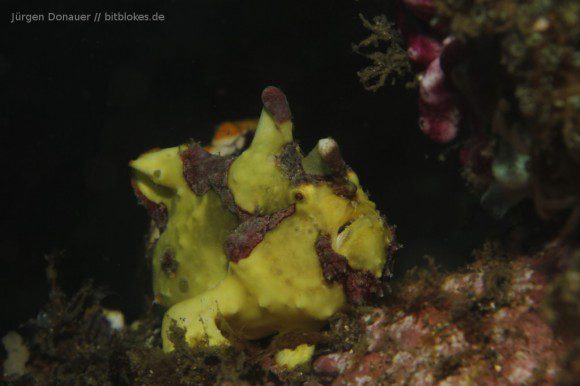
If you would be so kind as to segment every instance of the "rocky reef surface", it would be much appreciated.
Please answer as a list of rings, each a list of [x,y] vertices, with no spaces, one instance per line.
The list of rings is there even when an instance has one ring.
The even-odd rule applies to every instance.
[[[393,288],[393,297],[387,305],[367,311],[360,317],[362,350],[332,353],[321,356],[314,363],[315,372],[329,376],[328,380],[334,385],[364,384],[459,385],[496,385],[565,384],[578,378],[577,341],[562,338],[572,327],[553,329],[545,313],[559,315],[563,309],[553,304],[562,296],[557,294],[558,282],[568,279],[554,272],[554,259],[566,251],[556,249],[543,251],[536,256],[519,256],[509,259],[489,247],[479,252],[479,259],[466,269],[456,273],[415,272]]]
[[[120,384],[206,384],[229,385],[277,384],[328,385],[385,385],[389,384],[432,385],[538,385],[574,384],[580,375],[580,342],[578,331],[580,323],[580,305],[578,294],[580,286],[580,249],[555,243],[532,255],[518,254],[509,255],[490,243],[477,252],[475,262],[459,272],[441,273],[432,263],[428,269],[415,269],[399,281],[387,285],[388,294],[383,303],[370,307],[353,307],[335,316],[322,332],[286,335],[254,341],[247,341],[228,335],[234,343],[230,348],[191,348],[183,342],[183,331],[175,330],[172,338],[177,346],[173,353],[163,353],[160,347],[160,311],[152,309],[147,316],[128,325],[115,323],[111,312],[99,305],[104,293],[88,284],[70,298],[58,288],[53,265],[48,270],[52,285],[50,302],[38,316],[18,329],[23,341],[7,345],[8,358],[3,361],[5,373],[2,380],[16,385],[83,384],[115,385]],[[292,348],[304,343],[317,344],[313,362],[290,371],[276,365],[274,354],[282,348]]]
[[[550,1],[538,0],[522,2],[510,0],[457,1],[453,0],[402,0],[395,2],[379,2],[383,12],[369,20],[361,16],[370,35],[354,46],[355,50],[368,58],[370,64],[358,74],[366,89],[374,91],[411,73],[416,75],[410,83],[418,88],[419,127],[432,141],[443,144],[455,143],[462,166],[462,173],[468,182],[481,197],[482,204],[497,217],[503,217],[508,210],[527,198],[532,200],[539,216],[546,222],[561,224],[561,237],[578,238],[580,218],[580,156],[580,140],[578,120],[580,116],[580,50],[580,6],[577,1]]]

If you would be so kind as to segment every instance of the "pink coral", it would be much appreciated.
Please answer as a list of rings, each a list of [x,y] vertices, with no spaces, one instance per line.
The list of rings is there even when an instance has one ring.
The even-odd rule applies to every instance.
[[[440,59],[444,49],[454,41],[451,37],[444,40],[439,39],[435,33],[431,36],[425,33],[420,33],[416,27],[405,20],[404,14],[402,11],[399,20],[399,26],[407,42],[407,53],[410,60],[418,67],[421,72],[419,76],[420,92],[419,108],[420,114],[419,124],[422,131],[435,142],[442,143],[448,143],[457,137],[460,113],[455,100],[454,94],[447,81],[445,73],[442,68]],[[416,17],[428,21],[432,19],[435,9],[432,0],[403,0],[402,2]]]
[[[435,39],[424,35],[413,35],[408,38],[408,46],[407,53],[412,62],[425,67],[438,58],[441,52],[442,44]]]
[[[407,280],[397,291],[397,297],[388,306],[373,309],[363,314],[360,320],[364,345],[363,353],[344,352],[332,353],[319,357],[314,363],[314,372],[330,375],[334,378],[331,385],[368,384],[456,385],[473,384],[498,385],[541,384],[555,384],[560,373],[565,346],[556,336],[538,311],[551,276],[539,268],[538,260],[520,256],[511,262],[482,259],[463,272],[427,277],[419,277],[414,281]]]
[[[440,61],[437,57],[429,66],[420,79],[420,127],[422,131],[434,141],[440,143],[446,143],[451,141],[457,136],[459,120],[459,111],[455,105],[453,95],[448,89],[445,83],[445,77],[440,65]]]

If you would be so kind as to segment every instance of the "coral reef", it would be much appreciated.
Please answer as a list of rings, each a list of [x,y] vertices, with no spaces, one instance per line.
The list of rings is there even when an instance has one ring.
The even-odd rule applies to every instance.
[[[574,1],[542,1],[519,2],[511,0],[485,0],[473,2],[450,0],[401,0],[396,15],[396,23],[407,45],[407,54],[418,73],[419,89],[420,127],[433,141],[447,143],[460,136],[462,142],[461,159],[466,179],[482,194],[482,203],[500,218],[511,207],[527,196],[532,197],[540,218],[560,224],[561,235],[569,237],[577,233],[580,220],[580,136],[579,132],[580,102],[580,37],[579,4]],[[374,26],[366,24],[374,36],[364,41],[375,41],[387,33],[395,34],[384,17],[377,17]],[[377,67],[375,63],[359,74],[364,85],[369,81],[366,72]],[[381,72],[390,75],[393,71],[386,69]],[[385,55],[393,49],[382,49]],[[372,56],[382,55],[380,50]]]
[[[574,335],[579,315],[574,313],[569,327],[553,329],[544,314],[553,292],[552,286],[566,279],[567,274],[556,274],[554,262],[571,256],[558,248],[545,250],[536,256],[502,256],[489,245],[479,252],[477,262],[462,271],[448,274],[438,273],[434,270],[412,272],[400,283],[394,286],[392,296],[385,306],[367,311],[360,318],[364,345],[355,350],[328,353],[317,358],[313,366],[315,371],[334,385],[363,384],[460,385],[471,384],[504,385],[543,384],[573,384],[579,375],[577,367],[565,369],[567,363],[578,363],[578,338],[570,340],[562,339],[565,332]],[[577,308],[579,301],[575,299],[571,301]],[[562,310],[551,308],[557,315]]]
[[[185,340],[185,331],[176,328],[171,335],[176,349],[167,354],[161,350],[160,330],[161,310],[152,310],[146,317],[120,329],[113,329],[99,300],[103,294],[87,285],[69,300],[53,282],[50,303],[37,317],[20,330],[30,354],[24,375],[5,376],[2,380],[17,385],[85,384],[114,385],[134,384],[297,385],[403,384],[420,385],[463,385],[467,384],[508,385],[540,384],[545,385],[574,385],[580,375],[580,345],[577,328],[580,324],[580,303],[574,289],[578,289],[578,249],[560,245],[549,247],[535,255],[506,255],[501,248],[489,244],[477,253],[477,262],[459,272],[443,273],[433,267],[409,272],[404,279],[392,285],[390,295],[374,306],[353,306],[333,316],[324,331],[308,333],[292,333],[258,341],[249,341],[231,334],[232,345],[228,347],[190,347]],[[281,366],[276,362],[291,363],[293,353],[311,351],[316,343],[313,365]]]
[[[333,353],[327,358],[319,358],[314,365],[340,375],[337,384],[373,379],[380,374],[386,383],[435,384],[575,384],[579,376],[578,337],[578,251],[576,245],[580,230],[580,164],[578,142],[580,51],[580,9],[577,2],[486,0],[471,2],[448,0],[401,0],[392,14],[407,49],[407,55],[418,74],[420,127],[427,136],[441,144],[460,139],[461,150],[459,154],[465,178],[481,196],[481,203],[499,218],[525,197],[532,197],[538,216],[545,221],[540,233],[523,243],[536,245],[549,238],[553,239],[552,246],[534,258],[513,257],[502,262],[481,259],[467,271],[433,279],[430,286],[418,285],[411,296],[404,294],[415,286],[407,281],[394,295],[407,297],[402,308],[377,309],[370,319],[368,354],[361,357],[346,353]],[[372,26],[364,22],[375,40],[386,33],[394,35],[393,26],[381,15]],[[368,81],[363,70],[359,75],[365,87]],[[388,347],[388,342],[399,344],[403,349]],[[495,284],[489,278],[500,273]]]
[[[196,143],[148,152],[130,163],[135,172],[133,187],[152,219],[149,247],[153,269],[154,297],[159,304],[170,307],[165,317],[162,332],[164,349],[169,352],[175,348],[170,336],[173,326],[185,329],[185,338],[190,345],[226,345],[231,343],[218,324],[218,320],[242,338],[256,339],[273,334],[315,330],[347,303],[360,304],[383,293],[381,278],[388,275],[390,254],[396,247],[393,233],[360,186],[357,176],[343,161],[335,141],[329,138],[321,140],[305,158],[293,140],[291,114],[284,94],[277,88],[267,87],[261,95],[264,107],[253,138],[232,152],[231,145],[251,131],[247,125],[236,135],[222,136],[224,129],[220,129],[212,147],[209,152]],[[290,368],[308,360],[312,354],[311,348],[291,353],[287,351],[280,356]],[[224,147],[229,155],[221,155]]]

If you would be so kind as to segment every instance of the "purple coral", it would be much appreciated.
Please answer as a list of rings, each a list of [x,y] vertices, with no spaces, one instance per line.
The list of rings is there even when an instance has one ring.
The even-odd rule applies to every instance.
[[[435,58],[429,65],[423,74],[420,80],[420,101],[419,105],[420,117],[419,121],[421,130],[434,141],[440,143],[446,143],[452,141],[457,136],[460,113],[455,103],[453,94],[449,90],[445,83],[445,76],[441,68],[439,58]]]
[[[417,28],[406,20],[403,10],[399,17],[399,26],[408,46],[407,51],[408,57],[421,71],[419,78],[420,96],[419,105],[420,117],[419,122],[421,130],[434,141],[440,143],[448,143],[457,137],[460,114],[453,91],[449,84],[446,74],[442,67],[440,57],[453,38],[440,39],[436,33],[420,33]],[[402,4],[418,18],[430,22],[435,12],[435,8],[432,0],[403,0]]]

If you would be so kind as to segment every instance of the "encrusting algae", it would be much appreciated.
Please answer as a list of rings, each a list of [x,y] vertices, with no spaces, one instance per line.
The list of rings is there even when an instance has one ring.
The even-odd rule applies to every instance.
[[[195,142],[171,148],[149,151],[130,163],[134,170],[133,187],[152,219],[149,247],[152,259],[155,300],[169,308],[164,318],[162,332],[164,351],[173,351],[174,345],[169,337],[172,326],[184,329],[186,342],[193,347],[205,345],[213,346],[230,344],[218,326],[225,322],[235,334],[246,339],[255,339],[278,333],[318,330],[329,317],[349,303],[360,305],[373,296],[382,296],[381,278],[389,274],[390,253],[396,248],[393,230],[386,223],[360,186],[357,176],[343,161],[335,141],[329,138],[320,140],[315,148],[305,157],[293,139],[293,124],[285,95],[276,87],[268,87],[262,92],[263,109],[255,133],[246,127],[237,133],[245,139],[240,142],[226,140],[205,149]],[[288,350],[278,355],[289,369],[310,359],[314,349],[300,346],[293,353]]]

